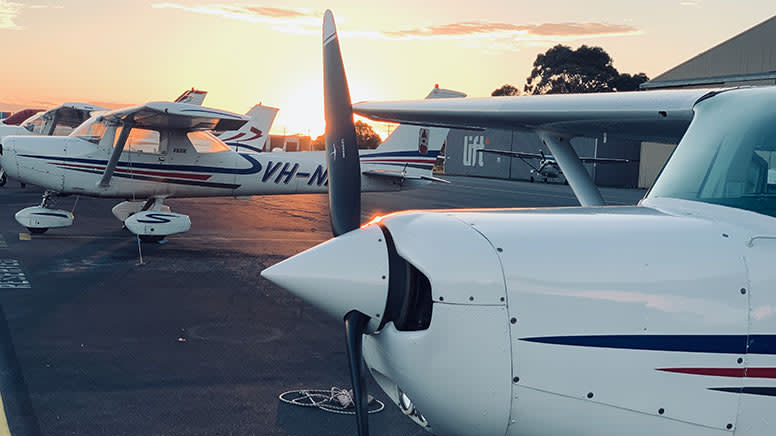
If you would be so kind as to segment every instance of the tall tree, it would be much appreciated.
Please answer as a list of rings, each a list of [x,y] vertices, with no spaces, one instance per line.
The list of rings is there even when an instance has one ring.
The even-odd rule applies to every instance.
[[[503,86],[495,90],[491,94],[491,96],[515,96],[520,95],[519,89],[509,84],[504,84]]]
[[[357,143],[359,149],[373,149],[380,145],[382,141],[379,135],[374,131],[370,125],[362,121],[358,120],[355,124],[355,127]]]
[[[370,125],[362,121],[358,120],[355,124],[356,136],[357,144],[359,149],[374,149],[382,143],[381,137],[374,131]],[[312,141],[312,150],[325,150],[325,134],[317,137]]]
[[[583,93],[637,90],[639,84],[649,79],[643,72],[633,76],[626,74],[620,74],[613,65],[611,57],[603,48],[584,45],[575,50],[563,45],[556,45],[543,54],[537,55],[531,74],[528,78],[524,90],[527,94]]]

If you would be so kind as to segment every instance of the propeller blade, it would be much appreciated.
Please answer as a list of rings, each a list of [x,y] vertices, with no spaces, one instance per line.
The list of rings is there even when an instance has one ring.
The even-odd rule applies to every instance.
[[[348,313],[344,318],[346,334],[347,347],[351,381],[353,390],[353,399],[355,407],[358,431],[358,436],[368,436],[368,406],[362,344],[362,337],[370,318],[362,313],[354,310]]]
[[[349,90],[332,12],[328,10],[324,14],[323,33],[324,101],[326,125],[326,142],[329,194],[329,206],[332,230],[335,237],[360,227],[361,211],[360,203],[361,185],[361,171]]]

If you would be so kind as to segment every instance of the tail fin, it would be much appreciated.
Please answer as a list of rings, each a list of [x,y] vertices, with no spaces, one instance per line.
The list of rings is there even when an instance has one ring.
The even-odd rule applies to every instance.
[[[246,113],[251,119],[241,129],[234,131],[217,132],[216,135],[229,146],[239,152],[262,152],[264,148],[268,135],[268,133],[279,109],[273,107],[257,104]]]
[[[373,150],[362,154],[362,163],[369,164],[367,168],[371,170],[383,170],[402,171],[409,175],[419,175],[430,176],[437,157],[446,141],[449,129],[434,127],[425,127],[403,124],[399,124],[380,146]],[[444,89],[435,86],[425,99],[466,97],[466,94],[456,91]]]
[[[204,100],[207,95],[207,91],[203,91],[192,88],[183,92],[177,99],[176,97],[175,102],[181,103],[185,103],[202,106]]]

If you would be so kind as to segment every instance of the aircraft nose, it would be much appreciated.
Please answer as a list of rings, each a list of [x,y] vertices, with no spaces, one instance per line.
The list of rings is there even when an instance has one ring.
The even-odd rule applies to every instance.
[[[371,226],[361,229],[357,229],[330,240],[296,255],[262,271],[261,276],[296,295],[338,319],[343,319],[350,311],[357,310],[370,318],[367,333],[376,331],[385,310],[388,291],[388,277],[389,269],[388,250],[382,230],[377,226]]]

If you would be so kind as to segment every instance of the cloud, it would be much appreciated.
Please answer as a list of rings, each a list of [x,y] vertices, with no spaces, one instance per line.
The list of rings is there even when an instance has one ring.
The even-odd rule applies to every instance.
[[[14,21],[23,7],[22,3],[17,3],[5,0],[0,0],[0,29],[20,29],[20,26],[16,25]]]
[[[391,40],[436,40],[440,39],[461,40],[468,46],[493,48],[497,47],[501,50],[516,50],[518,46],[538,42],[553,42],[582,39],[640,34],[641,30],[631,25],[588,22],[543,23],[539,24],[517,24],[498,22],[476,21],[463,21],[453,23],[398,30],[348,29],[339,33],[346,37]],[[303,9],[280,8],[257,5],[204,4],[194,5],[168,2],[152,4],[153,8],[179,9],[189,12],[270,25],[273,30],[286,33],[318,34],[320,30],[322,11]],[[339,23],[346,21],[340,17]]]
[[[685,6],[698,7],[702,5],[703,0],[683,0],[679,2],[680,6]]]
[[[26,4],[15,2],[8,0],[0,0],[0,29],[8,29],[19,30],[24,28],[16,24],[14,20],[19,16],[23,9],[42,9],[53,8],[60,9],[64,7],[60,5],[36,4]]]
[[[261,23],[269,25],[275,30],[286,33],[319,33],[320,24],[323,13],[307,9],[284,8],[270,7],[258,5],[205,4],[195,5],[186,5],[178,3],[156,3],[151,6],[157,9],[177,9],[194,13],[250,22]]]
[[[549,39],[572,39],[628,35],[641,33],[639,29],[630,25],[598,23],[576,23],[572,22],[560,23],[526,24],[517,24],[477,21],[462,22],[387,32],[383,32],[386,36],[397,39],[425,39],[458,38],[456,39],[490,37],[509,38],[526,40]]]

